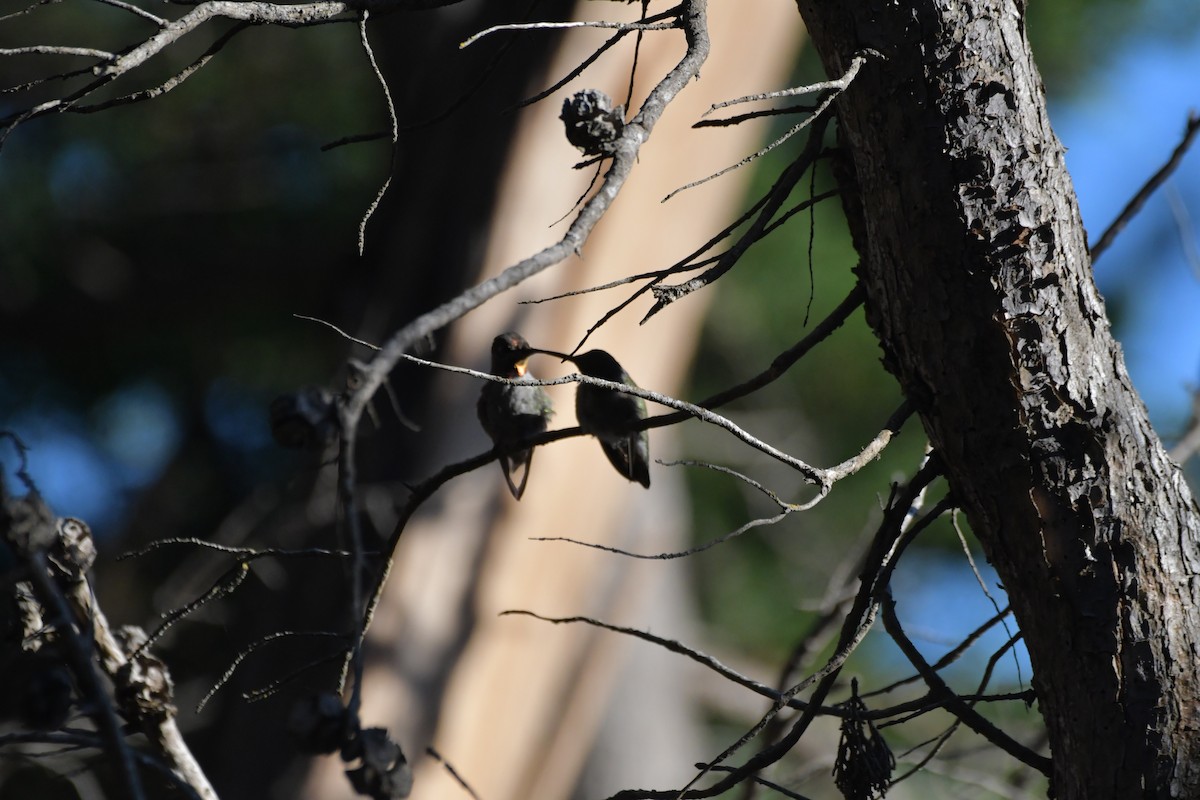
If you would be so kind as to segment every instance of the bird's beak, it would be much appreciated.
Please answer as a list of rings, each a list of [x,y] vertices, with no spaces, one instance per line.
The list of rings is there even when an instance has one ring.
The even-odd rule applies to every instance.
[[[533,354],[543,354],[553,356],[559,358],[563,361],[572,361],[571,355],[556,351],[534,348],[530,348],[529,352]]]

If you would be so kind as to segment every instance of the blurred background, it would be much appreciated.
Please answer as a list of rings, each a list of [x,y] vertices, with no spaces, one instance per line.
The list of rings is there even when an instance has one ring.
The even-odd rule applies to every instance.
[[[347,360],[368,353],[295,314],[321,317],[370,342],[562,235],[564,216],[589,183],[556,118],[563,97],[588,86],[625,100],[634,44],[632,36],[569,85],[522,113],[515,104],[554,83],[609,37],[605,32],[498,34],[460,51],[457,44],[477,30],[514,19],[500,4],[469,0],[443,10],[397,14],[371,22],[370,37],[396,103],[403,132],[394,158],[386,139],[322,150],[328,142],[387,129],[387,111],[352,24],[243,31],[188,82],[148,103],[34,120],[15,128],[0,152],[0,425],[27,443],[30,474],[57,514],[85,519],[98,537],[97,591],[110,619],[153,627],[161,614],[202,594],[231,563],[180,545],[119,562],[116,556],[160,538],[187,537],[266,548],[337,544],[331,476],[319,453],[284,450],[272,441],[266,409],[274,397],[306,385],[344,386]],[[678,786],[765,712],[768,703],[642,641],[496,614],[517,607],[552,616],[589,614],[684,641],[772,684],[797,643],[832,602],[878,520],[889,483],[914,474],[925,442],[912,422],[882,457],[814,509],[685,559],[642,562],[530,537],[565,536],[650,553],[682,551],[776,512],[769,500],[733,477],[700,468],[653,466],[650,493],[615,476],[592,441],[572,440],[539,450],[525,499],[515,505],[494,465],[446,486],[405,534],[392,589],[375,627],[366,711],[394,731],[413,760],[432,744],[484,798],[599,797],[628,786]],[[764,191],[804,144],[798,138],[737,173],[658,205],[667,191],[732,163],[781,133],[790,122],[690,131],[710,102],[823,79],[789,0],[757,0],[734,11],[713,3],[714,58],[656,131],[629,186],[582,255],[480,309],[427,344],[426,357],[484,369],[492,336],[515,327],[538,345],[566,350],[634,287],[533,305],[520,303],[667,266],[698,247]],[[1093,242],[1179,142],[1189,110],[1200,110],[1200,8],[1188,0],[1078,0],[1030,4],[1028,27]],[[329,653],[310,637],[289,637],[251,657],[200,715],[192,709],[239,652],[274,630],[336,630],[345,624],[341,565],[282,559],[257,563],[242,589],[177,626],[157,648],[174,670],[185,732],[224,798],[346,796],[339,764],[297,758],[282,728],[292,698],[329,684],[337,669],[321,663],[261,703],[240,698]],[[802,337],[851,291],[855,261],[836,200],[797,216],[715,285],[639,327],[645,297],[600,330],[593,343],[614,353],[644,387],[696,400],[750,377]],[[1200,156],[1192,152],[1094,268],[1133,378],[1168,445],[1186,428],[1200,374]],[[858,314],[774,385],[723,410],[748,431],[813,464],[833,465],[861,449],[901,401]],[[362,476],[370,526],[386,539],[409,484],[489,446],[473,415],[479,382],[405,366],[392,377],[408,429],[381,397],[363,443]],[[906,557],[894,580],[902,618],[929,658],[937,658],[1004,605],[1003,591],[977,551],[984,592],[951,525],[938,523]],[[0,20],[0,48],[49,43],[115,48],[146,34],[146,22],[101,3],[65,2]],[[1045,792],[968,733],[894,797],[1018,796]],[[808,497],[797,476],[719,431],[693,423],[651,433],[656,458],[712,461],[750,475],[789,501]],[[829,777],[837,731],[830,725],[773,776],[812,797],[837,796]],[[103,96],[154,86],[192,61],[226,29],[218,24]],[[899,655],[882,636],[869,638],[849,667],[867,689],[907,674]],[[682,53],[675,33],[642,40],[633,107]],[[963,692],[1010,633],[994,629],[947,673]],[[530,19],[636,16],[637,7],[535,3]],[[28,55],[0,59],[2,85],[17,87],[44,73],[52,57]],[[943,729],[947,719],[926,719],[884,731],[897,755]],[[999,661],[991,690],[1027,688],[1030,670],[1020,651]],[[419,770],[416,797],[457,796],[443,768],[427,761]],[[0,117],[63,90],[56,84],[0,94]],[[1018,703],[988,711],[1036,742],[1036,714]],[[388,173],[394,177],[357,253],[359,220]],[[570,388],[557,387],[558,425],[572,425]],[[833,186],[823,169],[792,200]],[[6,441],[0,452],[9,482],[18,454]],[[552,361],[534,366],[549,377],[568,372]]]

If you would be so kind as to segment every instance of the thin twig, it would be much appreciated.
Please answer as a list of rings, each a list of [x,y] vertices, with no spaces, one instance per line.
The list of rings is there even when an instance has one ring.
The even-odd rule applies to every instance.
[[[164,27],[168,24],[168,20],[130,3],[124,2],[121,0],[97,0],[95,1],[123,10],[141,17],[152,22],[160,28]]]
[[[134,651],[130,657],[134,658],[146,650],[180,620],[194,612],[211,601],[225,597],[233,593],[249,575],[249,563],[243,560],[235,564],[218,578],[201,596],[182,606],[163,614],[163,620]]]
[[[829,470],[814,467],[784,452],[747,432],[731,420],[702,407],[667,395],[626,384],[601,379],[578,373],[574,373],[560,378],[534,381],[521,380],[521,385],[554,386],[569,383],[579,383],[630,395],[680,411],[687,415],[725,430],[753,448],[797,470],[808,483],[826,485],[830,476],[849,474],[861,460],[874,458],[891,437],[891,431],[886,431],[878,437],[859,455]],[[513,383],[516,381],[461,367],[451,366],[404,354],[404,360],[450,372],[502,383]],[[633,430],[639,430],[659,426],[651,424],[652,420],[646,420]]]
[[[567,74],[549,87],[521,101],[508,110],[512,111],[535,103],[552,94],[580,75],[588,67],[631,32],[631,30],[620,30],[572,68]],[[681,9],[677,6],[642,19],[643,23],[652,22],[677,16]],[[639,38],[643,35],[643,31],[638,31]]]
[[[285,675],[274,680],[262,687],[242,693],[241,697],[248,702],[259,702],[273,696],[284,686],[310,670],[329,662],[342,658],[345,653],[353,649],[351,645],[324,656],[314,659],[297,667]]]
[[[358,255],[362,256],[365,249],[366,225],[378,207],[391,183],[392,175],[395,171],[399,150],[398,144],[399,128],[397,115],[391,91],[378,65],[367,35],[367,23],[370,11],[363,9],[359,26],[360,42],[374,74],[378,80],[384,96],[389,117],[391,133],[391,167],[388,174],[360,220],[358,234]]]
[[[592,231],[611,205],[633,169],[641,146],[648,138],[669,103],[695,78],[709,53],[710,43],[707,28],[707,0],[688,0],[679,7],[679,23],[684,31],[687,47],[684,55],[648,94],[638,114],[625,125],[621,135],[613,144],[613,154],[608,171],[600,187],[584,205],[560,240],[419,317],[391,335],[362,374],[362,380],[338,410],[342,440],[356,438],[359,422],[367,404],[394,367],[414,344],[502,292],[580,252]],[[365,637],[391,571],[394,554],[404,526],[396,525],[385,548],[388,558],[382,571],[376,576],[359,624],[359,642]],[[343,505],[343,515],[348,517],[351,509]]]
[[[739,104],[809,94],[831,90],[837,93],[845,91],[856,76],[861,67],[865,63],[867,56],[882,57],[876,50],[862,50],[854,56],[849,67],[841,77],[812,84],[770,92],[748,95],[733,99],[719,102],[712,105],[706,114],[724,108]]]
[[[857,287],[822,324],[795,346],[776,358],[769,369],[749,381],[715,396],[698,405],[632,386],[610,382],[579,374],[573,374],[560,378],[530,382],[522,378],[523,385],[551,386],[574,382],[594,385],[637,396],[655,403],[678,409],[680,413],[649,417],[633,429],[641,430],[673,424],[691,416],[726,429],[747,444],[799,470],[810,482],[820,486],[819,494],[806,503],[787,506],[788,512],[808,510],[825,497],[836,482],[856,473],[879,456],[913,411],[907,402],[893,413],[881,431],[856,455],[828,469],[815,468],[784,453],[750,435],[730,420],[708,410],[751,392],[775,379],[819,342],[832,333],[861,302],[861,289]],[[444,364],[401,353],[402,360],[444,371],[499,383],[510,383],[514,381],[472,369]],[[489,451],[438,473],[447,480],[479,465],[487,463],[496,453]],[[337,326],[321,319],[304,315],[293,316],[325,325],[347,339],[363,346],[378,350],[376,345],[353,337]],[[578,433],[577,428],[561,431],[530,438],[524,446],[541,444]],[[641,555],[599,545],[575,542],[640,558],[676,558],[681,554]],[[750,527],[779,521],[772,519],[752,522],[732,535],[737,535]]]
[[[671,30],[679,28],[677,23],[632,23],[609,21],[569,21],[565,22],[514,23],[503,24],[492,26],[469,37],[459,44],[459,48],[464,49],[490,34],[503,31],[555,30],[585,28],[612,29],[629,32],[636,31]]]
[[[808,705],[793,698],[783,699],[783,693],[767,685],[741,674],[708,654],[687,646],[677,640],[671,639],[633,628],[611,624],[587,616],[557,617],[549,617],[527,610],[511,609],[500,612],[499,616],[525,616],[554,624],[567,624],[582,623],[594,627],[633,637],[656,645],[670,652],[684,656],[725,678],[737,684],[773,701],[781,701],[793,708],[804,709]]]
[[[779,784],[756,775],[753,775],[748,777],[752,782],[770,789],[791,800],[811,800],[806,796],[798,793]],[[718,765],[711,768],[712,772],[732,772],[734,768],[728,767],[722,765]],[[695,764],[696,769],[703,768],[705,764]]]
[[[36,0],[31,4],[23,9],[0,16],[0,23],[13,18],[28,14],[43,6],[58,4],[62,0]]]
[[[357,437],[342,434],[339,438],[337,484],[338,503],[342,513],[339,522],[339,527],[349,542],[352,554],[349,596],[351,613],[361,619],[364,612],[365,582],[363,548],[362,522],[357,493],[357,468],[356,451]],[[346,712],[349,719],[358,721],[361,703],[362,683],[365,661],[359,637],[355,637],[353,646],[349,650],[339,684],[344,687],[346,673],[344,668],[348,666],[353,677],[351,693],[346,705]],[[348,420],[345,404],[339,403],[339,423],[345,432]]]
[[[895,612],[895,601],[888,597],[882,604],[885,629],[925,680],[928,686],[939,696],[947,699],[947,709],[966,725],[995,745],[1023,763],[1046,775],[1051,775],[1052,767],[1051,759],[1033,752],[1013,739],[982,716],[954,694],[937,673],[930,666],[904,633]]]
[[[10,56],[28,54],[47,54],[81,56],[94,58],[104,61],[109,61],[115,58],[115,54],[110,52],[91,48],[48,45],[31,45],[17,48],[0,48],[0,56]]]
[[[885,513],[860,574],[860,588],[850,612],[846,617],[834,653],[822,668],[784,692],[782,698],[789,699],[816,682],[816,687],[809,699],[809,706],[780,740],[764,748],[716,784],[706,788],[704,796],[715,796],[777,761],[793,748],[811,724],[845,662],[863,640],[873,623],[877,612],[880,593],[887,584],[905,545],[942,513],[947,504],[943,501],[905,534],[900,529],[904,515],[919,492],[941,472],[939,461],[931,460],[918,473]],[[677,792],[659,793],[636,791],[614,795],[611,800],[671,798],[683,797],[712,768],[726,760],[759,734],[785,706],[777,700],[772,707],[755,725],[704,767],[685,787]]]
[[[249,23],[242,22],[231,27],[220,36],[194,61],[160,85],[104,101],[91,104],[78,104],[69,109],[76,113],[95,113],[115,106],[135,103],[153,99],[176,88],[202,68],[237,35],[250,27]]]
[[[751,519],[732,531],[694,547],[681,551],[646,554],[593,542],[589,542],[568,537],[530,537],[531,541],[567,543],[636,559],[651,560],[671,560],[693,556],[724,543],[758,527],[773,525],[783,520],[795,509],[791,509],[780,513],[772,517]]]
[[[664,197],[662,202],[666,202],[681,192],[711,181],[731,171],[746,165],[768,153],[820,118],[842,92],[848,88],[865,62],[867,53],[878,55],[871,51],[866,51],[855,55],[842,77],[809,87],[802,87],[777,93],[744,97],[712,106],[710,112],[719,108],[753,99],[763,99],[775,96],[785,96],[813,91],[815,86],[828,90],[828,94],[821,99],[809,117],[793,126],[781,136],[758,151],[723,169],[706,177],[677,188]]]
[[[1002,610],[998,602],[991,593],[975,562],[965,535],[959,523],[959,515],[957,509],[951,516],[952,527],[957,535],[962,549],[972,572],[982,592],[992,605],[997,615],[1002,615]],[[1019,683],[1023,684],[1020,663],[1014,653],[1014,662]],[[1006,633],[1011,637],[1014,633],[1010,630],[1006,620],[1002,618],[1001,622]]]
[[[137,550],[125,552],[118,556],[117,560],[141,557],[164,546],[175,545],[185,545],[194,546],[236,556],[239,560],[249,562],[261,558],[316,557],[327,557],[344,558],[351,555],[349,551],[323,548],[299,548],[301,549],[235,547],[193,537],[172,537],[152,541]]]
[[[29,578],[36,591],[38,600],[61,625],[67,657],[82,697],[86,698],[90,715],[110,756],[116,763],[120,777],[133,800],[141,800],[145,797],[140,776],[134,764],[132,750],[125,739],[115,706],[106,688],[101,685],[91,643],[73,623],[74,618],[64,593],[51,576],[51,566],[45,552],[36,550],[29,554]]]
[[[777,108],[770,108],[718,119],[700,119],[691,126],[696,129],[708,127],[727,127],[737,125],[754,119],[802,113],[810,113],[815,111],[817,106],[804,104]]]
[[[658,286],[653,289],[656,302],[643,318],[643,324],[670,304],[691,293],[717,280],[736,264],[748,248],[761,239],[773,217],[787,199],[806,171],[814,165],[822,149],[824,131],[830,119],[824,116],[814,116],[815,123],[803,151],[782,173],[770,191],[755,219],[734,245],[725,252],[714,266],[699,276],[684,283],[670,286]]]
[[[1200,115],[1190,112],[1183,137],[1165,164],[1144,184],[1090,249],[1091,258],[1093,263],[1104,253],[1127,224],[1140,210],[1149,197],[1170,175],[1175,170],[1200,130]]]
[[[195,710],[197,714],[201,713],[209,701],[222,687],[226,685],[242,662],[262,646],[282,638],[299,637],[329,637],[349,640],[345,635],[327,631],[292,631],[288,630],[271,633],[252,643],[236,655],[231,663],[206,694],[198,702]],[[344,650],[340,649],[336,654],[340,656]]]
[[[754,226],[728,250],[699,261],[693,260],[728,235],[739,226],[758,208],[765,204],[775,194],[774,186],[752,209],[687,257],[664,269],[616,280],[602,286],[566,293],[559,297],[586,293],[649,278],[648,282],[639,288],[626,299],[604,313],[598,321],[591,325],[572,351],[577,352],[598,329],[648,291],[656,292],[662,281],[670,275],[696,270],[722,263],[731,256],[731,250],[737,249],[740,253],[764,239],[797,213],[838,194],[835,189],[800,202],[763,227]]]
[[[1004,621],[1011,612],[1011,607],[1005,607],[971,631],[966,637],[931,666],[936,671],[940,671],[956,661],[989,631],[998,624]],[[881,688],[860,695],[864,699],[889,693],[899,688],[921,680],[920,673],[898,680]]]
[[[479,796],[471,787],[454,767],[437,751],[431,746],[426,746],[426,753],[443,766],[443,767],[455,782],[474,800],[480,800]]]

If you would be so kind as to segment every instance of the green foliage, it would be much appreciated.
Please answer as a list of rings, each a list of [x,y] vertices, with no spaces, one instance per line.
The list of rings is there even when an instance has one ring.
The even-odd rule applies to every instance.
[[[1200,23],[1200,4],[1167,0],[1055,0],[1051,2],[1035,2],[1027,3],[1027,33],[1039,67],[1051,95],[1067,95],[1086,90],[1088,76],[1112,57],[1113,53],[1135,36],[1150,34],[1157,36],[1183,35]]]
[[[796,606],[821,597],[829,576],[863,533],[878,523],[881,488],[915,473],[925,442],[918,419],[910,419],[901,435],[875,464],[841,484],[815,510],[794,515],[778,525],[759,527],[699,558],[702,609],[723,636],[758,653],[783,654],[804,627]],[[700,398],[750,377],[811,330],[852,289],[856,259],[837,198],[799,215],[748,252],[747,256],[710,291],[718,292],[704,330],[688,396]],[[881,366],[877,342],[859,310],[844,326],[769,387],[723,410],[760,438],[811,464],[828,467],[854,454],[866,444],[901,400],[897,385]],[[1150,27],[1141,14],[1152,0],[1070,0],[1029,3],[1028,30],[1048,85],[1060,91],[1078,90],[1087,74],[1124,40]],[[704,470],[689,470],[697,544],[730,532],[752,518],[774,515],[776,508],[734,478]],[[688,427],[688,456],[740,469],[793,503],[811,496],[794,475],[765,456],[722,447],[720,437]],[[759,198],[803,146],[803,134],[759,161],[749,198]],[[807,46],[799,56],[790,86],[825,79],[814,50]],[[820,166],[814,182],[806,175],[785,206],[835,187],[827,167]],[[921,538],[919,546],[958,551],[960,546],[950,525],[937,525]],[[787,116],[762,135],[765,142],[775,139],[799,118]],[[1200,18],[1199,8],[1181,12],[1181,24]]]

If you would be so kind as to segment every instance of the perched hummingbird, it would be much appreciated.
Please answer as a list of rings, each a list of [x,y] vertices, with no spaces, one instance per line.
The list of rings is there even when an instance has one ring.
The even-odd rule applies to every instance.
[[[505,449],[545,430],[553,412],[551,400],[539,385],[505,384],[489,381],[482,388],[477,404],[477,413],[482,426],[498,449]],[[536,352],[523,337],[513,331],[497,336],[493,341],[491,351],[491,373],[499,377],[532,381],[532,376],[527,374],[527,358]],[[512,495],[519,501],[522,496],[529,474],[533,452],[533,447],[499,456],[499,462]],[[520,483],[514,483],[513,472],[520,470]]]
[[[648,488],[650,484],[649,467],[649,443],[647,430],[631,430],[635,425],[646,417],[646,407],[643,398],[581,383],[576,392],[576,416],[583,431],[596,437],[609,460],[621,475]],[[620,364],[606,351],[594,350],[573,356],[547,350],[533,350],[572,361],[583,375],[636,387],[636,384]]]

